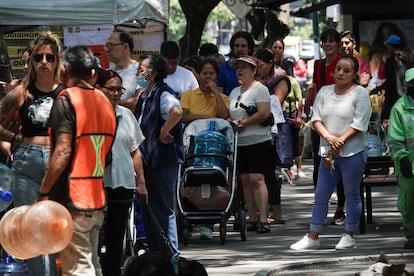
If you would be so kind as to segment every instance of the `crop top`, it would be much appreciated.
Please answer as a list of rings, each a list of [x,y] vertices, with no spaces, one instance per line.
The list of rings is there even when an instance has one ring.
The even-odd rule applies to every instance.
[[[24,102],[19,111],[21,122],[21,131],[24,137],[44,136],[48,136],[48,122],[52,106],[54,100],[58,94],[63,88],[60,84],[52,91],[46,93],[41,91],[33,85],[28,88],[33,98],[27,96]]]

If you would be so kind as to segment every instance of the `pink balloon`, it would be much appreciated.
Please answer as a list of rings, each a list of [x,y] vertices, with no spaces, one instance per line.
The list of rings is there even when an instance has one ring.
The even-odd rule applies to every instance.
[[[25,239],[23,232],[25,227],[22,224],[22,219],[26,211],[31,207],[28,205],[24,205],[12,209],[7,212],[0,221],[0,242],[3,248],[11,255],[15,258],[23,260],[32,258],[41,254],[38,249],[31,247],[29,243]]]
[[[22,223],[24,230],[23,236],[30,246],[36,249],[42,254],[53,254],[62,251],[69,243],[72,237],[73,231],[73,223],[72,218],[68,210],[62,205],[54,201],[47,200],[37,202],[30,207],[24,215],[22,219]]]

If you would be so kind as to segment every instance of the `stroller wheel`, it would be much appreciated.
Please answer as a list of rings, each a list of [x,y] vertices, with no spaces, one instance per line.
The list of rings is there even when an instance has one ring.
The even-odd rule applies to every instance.
[[[221,245],[224,245],[226,241],[226,221],[224,220],[223,219],[220,223],[220,239]]]
[[[188,244],[189,237],[190,233],[191,233],[189,229],[190,225],[185,218],[181,215],[180,215],[178,220],[179,238],[180,242],[185,246],[189,245]]]
[[[244,209],[240,209],[238,213],[239,214],[238,216],[240,227],[240,231],[241,239],[242,241],[246,241],[247,224],[246,217],[246,213]]]
[[[183,227],[182,231],[182,235],[181,239],[184,246],[187,246],[188,244],[188,239],[189,229],[187,227]]]

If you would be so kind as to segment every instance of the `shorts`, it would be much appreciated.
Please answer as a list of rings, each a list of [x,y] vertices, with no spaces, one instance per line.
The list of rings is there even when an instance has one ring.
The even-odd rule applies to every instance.
[[[237,163],[237,170],[239,174],[248,173],[255,173],[266,174],[271,168],[275,158],[272,154],[272,149],[271,140],[269,140],[264,142],[256,144],[245,146],[239,146],[237,150],[238,150]]]

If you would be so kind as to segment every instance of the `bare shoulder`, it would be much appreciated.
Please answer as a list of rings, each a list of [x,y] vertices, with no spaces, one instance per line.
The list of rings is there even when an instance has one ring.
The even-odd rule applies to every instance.
[[[23,103],[24,102],[25,92],[25,88],[21,85],[19,85],[10,92],[4,96],[0,102],[0,112],[2,115],[6,115],[19,109]]]

